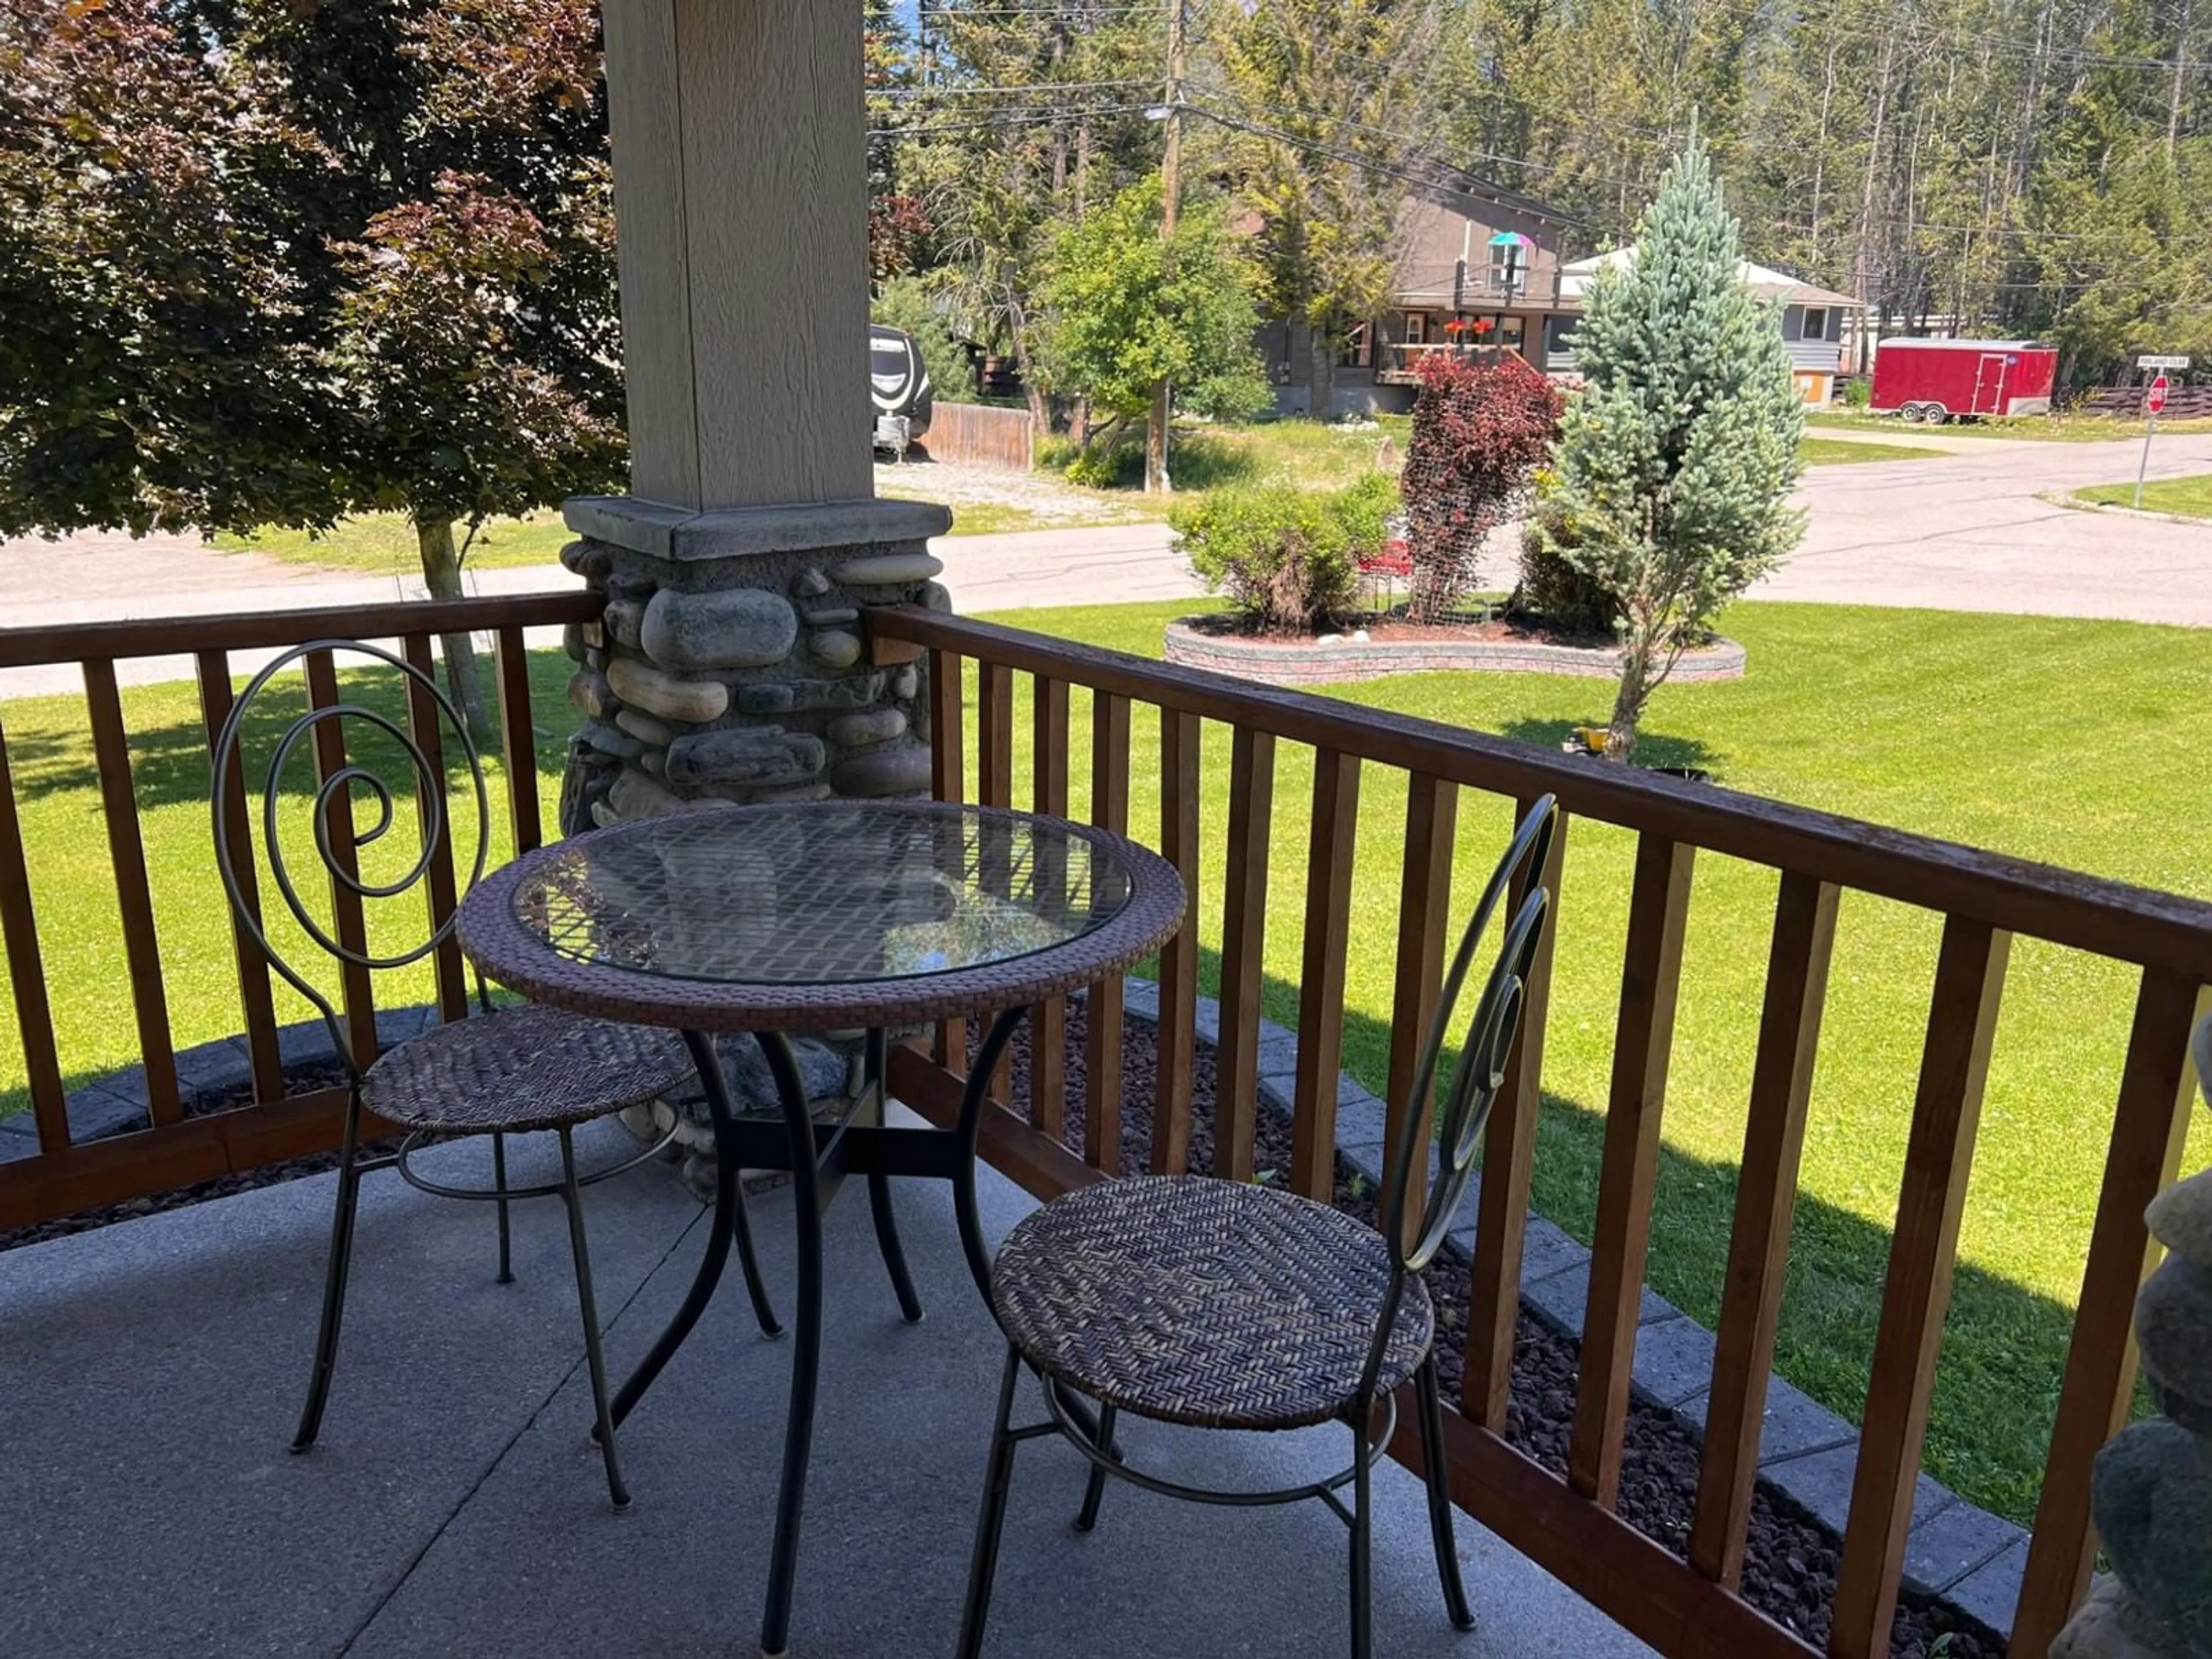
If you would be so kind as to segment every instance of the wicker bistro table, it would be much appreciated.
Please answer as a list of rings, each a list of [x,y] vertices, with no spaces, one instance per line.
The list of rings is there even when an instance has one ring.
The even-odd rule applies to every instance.
[[[718,1149],[717,1203],[705,1255],[684,1304],[614,1401],[619,1424],[681,1346],[712,1298],[744,1218],[738,1172],[745,1168],[816,1171],[793,1183],[798,1244],[798,1308],[783,1462],[760,1644],[767,1655],[786,1650],[817,1384],[823,1314],[822,1212],[848,1173],[866,1176],[878,1240],[906,1317],[921,1316],[898,1245],[887,1184],[892,1176],[948,1181],[970,1271],[988,1300],[990,1258],[977,1215],[974,1156],[989,1074],[1029,1005],[1117,973],[1153,951],[1179,925],[1186,902],[1179,876],[1163,859],[1115,834],[1040,815],[939,803],[828,802],[686,812],[588,833],[522,856],[480,884],[462,906],[459,933],[466,954],[490,977],[542,1003],[683,1033],[703,1087]],[[887,1029],[995,1012],[974,1063],[957,1129],[889,1127],[881,1119]],[[867,1086],[877,1110],[817,1126],[786,1032],[865,1030]],[[778,1089],[781,1121],[739,1116],[712,1039],[737,1031],[755,1033]],[[758,1281],[750,1285],[764,1329],[776,1328]]]

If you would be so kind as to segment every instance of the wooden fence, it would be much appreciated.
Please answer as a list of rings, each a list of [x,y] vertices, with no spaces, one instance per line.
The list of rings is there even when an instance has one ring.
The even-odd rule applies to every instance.
[[[1026,409],[941,402],[934,404],[928,433],[918,441],[932,460],[1000,467],[1026,472],[1034,467],[1035,425]]]
[[[535,756],[524,629],[596,618],[601,600],[580,591],[560,594],[0,631],[0,669],[79,663],[121,921],[124,956],[142,1059],[150,1124],[145,1132],[73,1146],[40,938],[40,899],[27,866],[4,728],[0,726],[0,924],[39,1144],[39,1155],[0,1164],[0,1231],[335,1147],[345,1096],[336,1089],[286,1097],[269,964],[246,930],[234,927],[231,938],[254,1097],[251,1107],[202,1116],[185,1115],[173,1039],[161,949],[116,665],[119,659],[185,654],[193,658],[210,753],[233,705],[232,653],[274,651],[321,639],[396,639],[408,660],[428,668],[435,636],[460,629],[492,633],[500,727],[508,755]],[[526,774],[531,787],[507,790],[507,824],[517,849],[539,845],[542,830],[534,762]],[[356,1042],[374,1042],[374,988],[366,971],[344,975],[343,1012]],[[325,652],[307,660],[307,694],[317,708],[339,699],[332,658]],[[343,739],[334,721],[319,727],[314,763],[327,779],[346,766]],[[245,843],[247,807],[242,781],[226,805],[234,833]],[[441,998],[449,1003],[458,976],[441,963]],[[243,871],[247,897],[258,906],[253,872]],[[210,830],[207,868],[212,885],[215,856]]]
[[[2134,419],[2142,419],[2145,388],[2141,383],[2124,386],[2096,388],[2084,393],[2076,406],[2081,411]],[[2177,386],[2171,388],[2161,418],[2171,420],[2212,418],[2212,385]]]
[[[1353,849],[1362,769],[1393,768],[1407,775],[1387,1097],[1393,1133],[1402,1121],[1419,1037],[1439,993],[1458,799],[1463,790],[1524,803],[1551,792],[1575,819],[1625,826],[1637,836],[1577,1398],[1564,1480],[1508,1445],[1504,1434],[1551,971],[1549,945],[1532,982],[1529,1031],[1486,1133],[1461,1398],[1447,1427],[1454,1495],[1473,1515],[1662,1652],[1680,1659],[1777,1659],[1814,1651],[1738,1594],[1810,1088],[1840,895],[1848,889],[1936,911],[1943,922],[1834,1605],[1830,1659],[1881,1659],[1888,1650],[1981,1099],[2012,935],[2032,935],[2130,964],[2140,972],[2133,1026],[2011,1652],[2040,1659],[2087,1584],[2095,1550],[2088,1501],[2093,1455],[2129,1412],[2135,1371],[2128,1318],[2148,1249],[2142,1208],[2175,1176],[2193,1087],[2185,1044],[2212,975],[2212,907],[1787,805],[1573,759],[1442,725],[919,611],[876,612],[874,626],[930,653],[937,793],[974,799],[1066,811],[1073,689],[1089,690],[1094,821],[1127,830],[1134,705],[1149,705],[1159,720],[1159,848],[1198,890],[1201,723],[1224,723],[1232,735],[1225,845],[1203,854],[1223,892],[1214,1174],[1251,1178],[1268,854],[1277,844],[1276,745],[1315,750],[1304,931],[1291,1186],[1316,1198],[1330,1196]],[[1703,849],[1781,872],[1693,1521],[1680,1556],[1615,1514],[1693,857]],[[1064,1116],[1056,1007],[1037,1010],[1030,1123],[995,1110],[985,1141],[995,1162],[1045,1195],[1118,1167],[1121,1008],[1118,981],[1090,992],[1083,1159],[1056,1139]],[[1162,952],[1153,1165],[1178,1170],[1188,1155],[1198,954],[1194,919]],[[902,1096],[939,1116],[953,1109],[963,1035],[948,1027],[933,1060],[903,1051],[893,1075]],[[1035,762],[1026,793],[1015,781],[1015,676],[1030,676]],[[968,663],[978,674],[972,726],[960,690]]]

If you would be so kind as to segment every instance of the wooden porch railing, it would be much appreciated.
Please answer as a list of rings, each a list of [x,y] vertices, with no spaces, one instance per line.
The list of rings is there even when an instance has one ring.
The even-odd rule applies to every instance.
[[[0,704],[0,927],[39,1145],[37,1155],[0,1164],[0,1231],[335,1147],[344,1097],[332,1089],[286,1097],[270,966],[246,930],[234,926],[230,938],[254,1096],[251,1106],[202,1116],[185,1115],[173,1040],[161,945],[116,665],[120,659],[181,655],[193,660],[210,752],[233,705],[232,653],[269,652],[323,638],[398,641],[406,659],[427,668],[434,637],[461,629],[493,634],[500,723],[508,756],[523,756],[528,787],[507,790],[507,825],[516,848],[537,846],[542,836],[524,629],[596,618],[599,599],[577,592],[0,631],[0,669],[81,664],[88,720],[119,909],[124,954],[145,1080],[150,1123],[146,1131],[73,1146],[64,1095],[64,1074],[42,955],[39,893],[29,869]],[[343,1014],[356,1052],[374,1053],[375,989],[367,971],[349,970],[342,983]],[[337,702],[339,685],[331,656],[322,653],[307,662],[306,692],[317,707]],[[319,726],[315,764],[324,778],[345,767],[344,738],[335,721]],[[451,1011],[462,999],[459,953],[447,951],[434,966],[439,1002]],[[252,845],[243,781],[225,804],[237,845]],[[430,899],[448,912],[454,900],[449,860]],[[205,866],[211,900],[220,904],[210,831]],[[254,869],[240,871],[247,897],[258,904]],[[417,728],[434,744],[436,729],[415,708]],[[342,933],[359,926],[356,913],[336,917]]]
[[[1551,792],[1573,819],[1625,826],[1637,836],[1578,1383],[1565,1479],[1556,1478],[1504,1438],[1540,1081],[1548,957],[1530,987],[1535,1017],[1486,1134],[1461,1400],[1447,1426],[1454,1496],[1479,1519],[1662,1652],[1686,1659],[1778,1659],[1815,1651],[1738,1594],[1819,1030],[1840,895],[1846,888],[1936,911],[1943,923],[1827,1647],[1831,1659],[1881,1659],[1888,1650],[1977,1123],[2012,934],[2033,935],[2138,969],[2136,1009],[2011,1650],[2015,1659],[2041,1659],[2086,1586],[2096,1549],[2087,1503],[2093,1455],[2129,1412],[2135,1371],[2128,1317],[2148,1249],[2143,1206],[2176,1173],[2192,1089],[2185,1041],[2212,977],[2212,906],[1717,789],[1589,763],[1434,723],[916,610],[875,614],[880,632],[927,648],[932,669],[937,794],[967,799],[967,744],[975,744],[978,801],[1014,802],[1015,677],[1034,678],[1036,805],[1065,808],[1071,687],[1091,693],[1094,818],[1118,823],[1128,814],[1133,706],[1158,711],[1162,848],[1194,883],[1194,921],[1162,955],[1156,1166],[1181,1169],[1191,1135],[1188,1065],[1197,986],[1196,920],[1221,895],[1216,1174],[1251,1176],[1263,935],[1279,741],[1315,750],[1307,865],[1291,1185],[1330,1196],[1352,854],[1363,770],[1394,768],[1407,775],[1389,1067],[1394,1118],[1410,1084],[1413,1045],[1437,997],[1460,792],[1524,802]],[[1693,860],[1703,850],[1781,872],[1693,1521],[1678,1556],[1614,1513]],[[1045,1069],[1029,1123],[1000,1109],[986,1132],[993,1160],[1045,1196],[1116,1168],[1118,1098],[1099,1058],[1120,1054],[1119,984],[1093,991],[1083,1158],[1060,1145],[1058,1074]],[[943,1030],[933,1060],[902,1051],[893,1080],[922,1110],[950,1112],[964,1035]],[[1208,720],[1231,731],[1225,845],[1200,847],[1200,736]],[[961,690],[967,665],[977,664],[975,721],[966,726]]]

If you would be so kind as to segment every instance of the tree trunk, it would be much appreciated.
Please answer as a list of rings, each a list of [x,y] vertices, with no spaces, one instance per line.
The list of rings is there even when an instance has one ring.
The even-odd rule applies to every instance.
[[[1637,745],[1638,723],[1651,690],[1651,672],[1655,643],[1649,629],[1631,624],[1623,633],[1620,674],[1614,708],[1609,721],[1604,751],[1606,761],[1626,765],[1632,760]]]
[[[441,648],[447,667],[449,693],[473,738],[480,742],[489,736],[491,729],[485,707],[472,636],[465,629],[441,636]],[[428,591],[432,599],[458,599],[465,597],[460,578],[460,562],[454,542],[451,520],[416,520],[421,560]]]
[[[1165,380],[1156,382],[1147,425],[1145,489],[1147,494],[1171,494],[1168,451],[1170,422],[1171,415],[1171,388]]]
[[[1075,448],[1079,451],[1088,447],[1091,426],[1091,404],[1087,397],[1078,396],[1071,405],[1069,418],[1069,437]]]
[[[1326,422],[1334,417],[1334,374],[1335,348],[1334,326],[1326,322],[1316,322],[1310,326],[1311,415],[1316,420]]]

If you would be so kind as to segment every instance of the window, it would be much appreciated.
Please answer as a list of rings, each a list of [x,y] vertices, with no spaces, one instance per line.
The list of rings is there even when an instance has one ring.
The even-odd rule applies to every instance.
[[[1524,246],[1517,242],[1492,244],[1490,248],[1489,286],[1492,292],[1510,295],[1526,291]]]
[[[1825,341],[1828,337],[1829,310],[1826,307],[1809,307],[1803,308],[1801,338],[1809,341]]]
[[[1428,318],[1425,313],[1409,312],[1405,314],[1404,343],[1417,345],[1426,343]]]
[[[1373,362],[1373,325],[1363,322],[1353,326],[1344,337],[1340,345],[1337,360],[1339,368],[1370,368]]]

